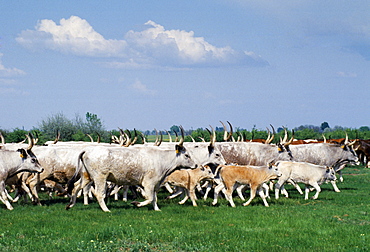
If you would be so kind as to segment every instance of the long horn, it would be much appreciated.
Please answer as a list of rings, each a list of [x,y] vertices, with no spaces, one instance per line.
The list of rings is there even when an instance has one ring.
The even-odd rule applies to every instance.
[[[154,129],[156,133],[156,140],[155,138],[154,146],[159,146],[157,145],[159,140],[158,137],[158,132],[155,127]]]
[[[284,146],[288,146],[289,145],[293,142],[294,138],[294,131],[292,128],[292,135],[291,139],[287,142],[285,143],[284,141]]]
[[[146,141],[145,136],[143,132],[141,132],[143,143],[144,144],[146,144]]]
[[[284,132],[283,144],[284,143],[286,142],[288,137],[288,133],[286,127],[282,126],[284,130],[285,134]]]
[[[101,141],[101,135],[97,132],[95,133],[98,135],[97,142],[98,143],[102,142]]]
[[[180,126],[181,133],[181,137],[180,141],[178,145],[181,147],[183,147],[184,139],[184,134],[185,136],[184,130],[182,126]]]
[[[205,139],[202,137],[198,136],[199,139],[203,142],[205,142]]]
[[[327,143],[327,142],[326,138],[324,134],[322,134],[323,138],[323,142],[326,143]]]
[[[57,135],[53,143],[54,144],[56,144],[60,139],[60,132],[61,131],[57,130]]]
[[[227,141],[228,137],[228,134],[227,129],[225,125],[221,120],[220,122],[222,125],[224,129],[224,135],[223,140],[226,141]]]
[[[192,142],[196,142],[194,138],[190,135],[189,136],[192,140]]]
[[[271,127],[273,131],[272,134],[271,138],[269,142],[270,144],[272,142],[274,138],[276,133],[274,127],[270,124]]]
[[[265,143],[266,144],[270,144],[271,140],[270,142],[271,134],[271,133],[269,129],[269,128],[266,127],[267,131],[268,131],[268,135],[266,140]]]
[[[230,128],[230,132],[228,138],[229,141],[233,136],[233,128],[230,122],[228,121],[226,122],[229,124]],[[234,139],[233,141],[235,141]]]
[[[210,144],[213,148],[215,146],[216,140],[216,132],[211,125],[209,125],[210,129],[211,127],[212,133],[207,129],[209,133]]]
[[[172,142],[172,138],[170,134],[167,130],[165,130],[168,135],[169,139],[169,142],[173,143]]]
[[[28,140],[29,146],[28,145],[27,150],[31,150],[34,145],[34,143],[33,138],[32,138],[30,133],[26,135],[26,136]]]
[[[160,137],[159,141],[156,141],[155,146],[160,146],[160,144],[161,144],[163,140],[163,135],[161,130],[160,133]]]
[[[175,141],[176,142],[178,142],[179,141],[178,134],[175,130],[174,132],[176,136]]]
[[[347,145],[348,145],[349,141],[348,140],[348,135],[346,131],[345,134],[345,140],[344,144]]]
[[[94,142],[92,136],[90,134],[86,134],[86,137],[87,135],[90,139],[91,143],[93,143]]]
[[[134,145],[136,142],[138,138],[137,136],[137,132],[135,128],[134,129],[134,139],[132,140],[131,145]]]

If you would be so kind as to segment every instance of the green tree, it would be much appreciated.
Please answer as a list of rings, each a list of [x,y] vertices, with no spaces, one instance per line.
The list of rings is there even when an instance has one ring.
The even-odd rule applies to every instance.
[[[321,123],[321,124],[320,128],[322,132],[327,128],[330,128],[329,124],[327,123],[329,122],[325,122]]]

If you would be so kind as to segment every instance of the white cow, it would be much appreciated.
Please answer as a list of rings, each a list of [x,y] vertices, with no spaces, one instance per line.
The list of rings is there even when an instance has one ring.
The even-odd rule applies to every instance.
[[[6,205],[7,209],[12,210],[13,208],[10,203],[9,203],[5,186],[5,182],[7,178],[14,176],[18,173],[23,172],[42,172],[43,170],[36,157],[31,150],[33,146],[33,142],[28,135],[29,143],[29,147],[26,149],[18,149],[17,151],[7,150],[0,150],[0,200]]]
[[[147,199],[143,202],[131,202],[138,207],[144,206],[151,203],[156,211],[160,210],[157,204],[157,193],[159,188],[166,176],[179,167],[185,167],[196,168],[196,165],[181,141],[173,150],[165,150],[157,147],[131,148],[90,147],[81,152],[78,160],[79,164],[75,174],[68,183],[68,192],[72,194],[71,203],[67,205],[66,209],[70,208],[75,204],[78,191],[85,187],[89,182],[94,182],[95,186],[95,196],[99,204],[103,211],[110,212],[104,201],[106,190],[106,182],[111,181],[118,185],[138,185],[142,187],[143,196]],[[82,178],[77,181],[79,177]]]
[[[313,186],[317,193],[311,198],[317,199],[320,192],[321,191],[320,184],[327,180],[330,181],[335,181],[336,179],[335,172],[333,168],[325,166],[319,165],[315,165],[310,163],[304,162],[278,161],[276,164],[279,170],[282,174],[275,185],[275,198],[278,199],[279,197],[279,192],[284,183],[288,181],[295,183],[303,183],[306,185],[305,190],[305,200],[308,200],[309,186]],[[286,197],[288,197],[286,190],[285,192]]]

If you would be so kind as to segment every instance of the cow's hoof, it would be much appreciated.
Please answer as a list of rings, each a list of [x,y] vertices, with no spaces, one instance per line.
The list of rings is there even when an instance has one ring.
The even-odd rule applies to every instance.
[[[140,202],[136,201],[132,201],[131,204],[137,207],[139,206]]]

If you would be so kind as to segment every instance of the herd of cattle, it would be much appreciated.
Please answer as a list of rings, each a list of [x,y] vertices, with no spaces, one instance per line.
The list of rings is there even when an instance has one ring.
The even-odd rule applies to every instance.
[[[152,203],[154,210],[160,210],[157,204],[157,193],[163,185],[168,190],[171,199],[183,193],[184,197],[179,203],[184,204],[190,196],[192,203],[196,207],[196,190],[205,190],[204,195],[205,200],[210,190],[214,190],[214,199],[212,204],[216,204],[220,191],[234,208],[233,191],[235,190],[244,201],[244,192],[248,187],[250,198],[242,205],[249,205],[257,193],[261,197],[266,207],[270,189],[275,189],[275,199],[279,198],[280,193],[289,196],[283,185],[290,182],[302,195],[303,193],[298,183],[305,183],[305,199],[308,199],[308,194],[311,189],[315,189],[316,193],[312,198],[317,200],[320,190],[320,184],[330,180],[335,191],[339,192],[336,182],[336,175],[348,164],[359,165],[359,157],[365,157],[367,162],[370,155],[370,142],[363,140],[353,140],[349,141],[347,137],[334,143],[330,143],[315,141],[305,142],[288,139],[287,135],[276,144],[271,143],[273,136],[263,141],[255,142],[247,140],[234,141],[225,130],[225,142],[216,142],[216,135],[212,128],[209,142],[184,142],[184,132],[181,127],[181,139],[177,141],[163,142],[136,144],[126,134],[122,134],[122,140],[118,143],[72,142],[53,141],[42,146],[36,145],[33,137],[29,134],[27,143],[6,143],[2,135],[0,149],[0,198],[9,210],[13,209],[10,201],[15,202],[22,195],[28,196],[34,204],[41,204],[38,193],[41,186],[57,191],[61,195],[68,195],[70,202],[65,209],[69,209],[74,206],[77,198],[83,193],[84,205],[94,195],[102,210],[109,213],[105,198],[121,189],[125,190],[123,195],[126,200],[128,188],[143,197],[144,201],[132,201],[133,206],[141,207]],[[17,192],[14,198],[9,195],[8,190],[13,190]]]

